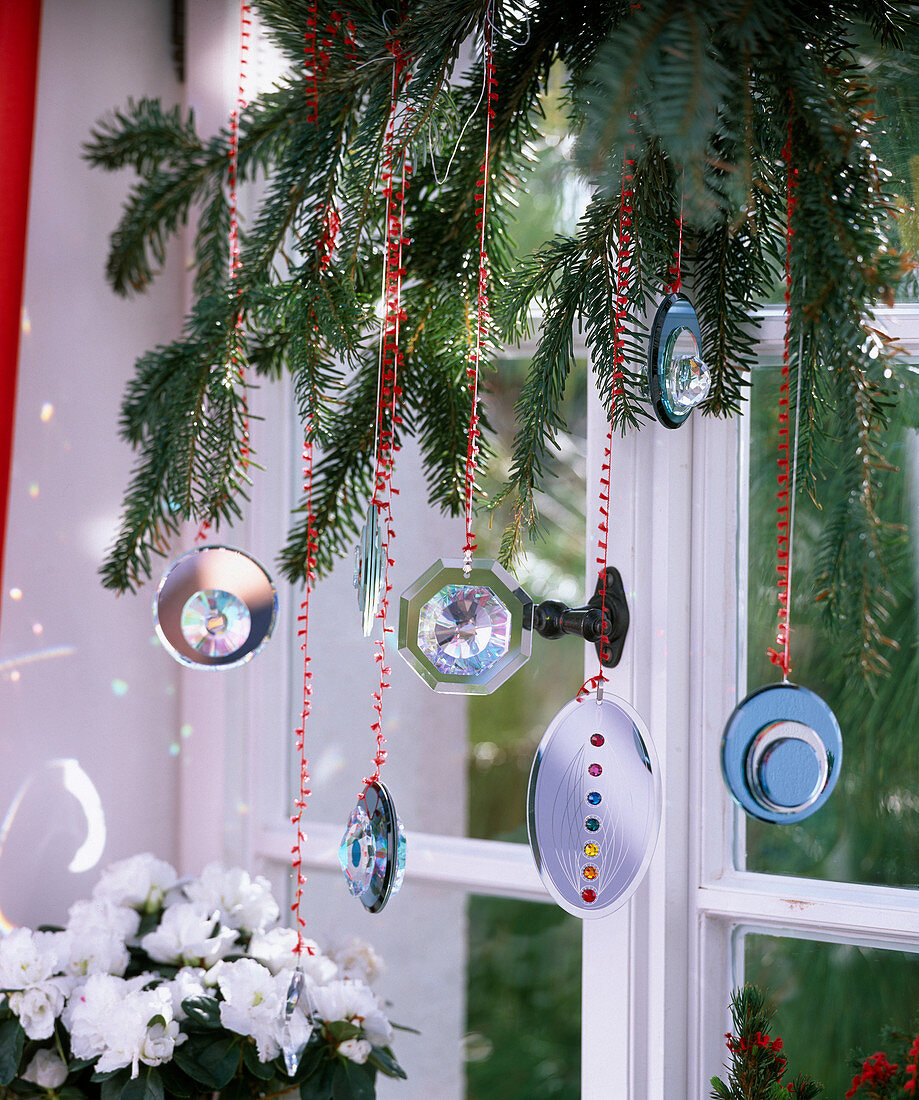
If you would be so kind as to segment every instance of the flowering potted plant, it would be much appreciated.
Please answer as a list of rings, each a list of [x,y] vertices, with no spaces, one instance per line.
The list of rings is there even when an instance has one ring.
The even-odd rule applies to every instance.
[[[179,881],[172,866],[149,855],[140,855],[107,868],[89,899],[72,905],[65,929],[16,929],[0,941],[0,1097],[119,1100],[192,1100],[217,1092],[228,1098],[267,1097],[298,1089],[302,1100],[373,1100],[377,1073],[405,1077],[391,1050],[393,1028],[370,984],[381,964],[372,949],[356,940],[332,956],[307,939],[298,957],[296,931],[278,926],[279,908],[265,879],[211,865],[196,879]],[[304,978],[291,984],[299,966]]]

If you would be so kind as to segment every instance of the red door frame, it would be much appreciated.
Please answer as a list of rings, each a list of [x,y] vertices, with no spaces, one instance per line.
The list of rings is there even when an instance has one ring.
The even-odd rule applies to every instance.
[[[22,302],[37,78],[41,0],[0,0],[0,149],[3,153],[0,168],[0,323],[0,577],[2,581],[15,415],[17,367],[21,327]]]

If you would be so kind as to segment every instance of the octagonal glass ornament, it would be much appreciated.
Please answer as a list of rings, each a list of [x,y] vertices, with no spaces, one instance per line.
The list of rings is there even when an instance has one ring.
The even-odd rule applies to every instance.
[[[339,849],[339,861],[350,893],[359,899],[370,913],[380,912],[391,898],[401,887],[405,872],[406,845],[402,823],[398,817],[392,797],[385,785],[375,780],[367,785],[350,815]]]
[[[668,428],[675,429],[683,423],[694,409],[706,400],[711,386],[711,371],[701,358],[700,351],[702,340],[698,318],[690,301],[682,294],[669,294],[658,308],[651,327],[647,368],[647,383],[653,409],[658,421]]]
[[[530,657],[532,642],[532,601],[512,576],[492,559],[472,559],[468,577],[464,572],[462,559],[439,559],[407,589],[401,596],[398,638],[400,652],[409,665],[437,692],[459,694],[490,694]]]
[[[373,629],[373,624],[381,606],[384,583],[384,552],[381,526],[378,507],[371,502],[368,508],[359,543],[355,547],[355,558],[353,582],[361,614],[362,631],[365,637],[369,637]]]
[[[190,668],[222,670],[246,663],[259,652],[271,635],[278,612],[277,594],[271,579],[259,563],[240,550],[214,545],[196,548],[176,560],[163,574],[154,597],[153,612],[155,630],[165,649],[180,663]]]
[[[537,869],[548,892],[561,908],[575,916],[588,919],[605,916],[624,904],[639,886],[651,861],[659,833],[662,802],[658,757],[644,721],[628,703],[614,696],[592,694],[581,700],[570,701],[553,719],[539,745],[532,766],[528,788],[528,836]]]

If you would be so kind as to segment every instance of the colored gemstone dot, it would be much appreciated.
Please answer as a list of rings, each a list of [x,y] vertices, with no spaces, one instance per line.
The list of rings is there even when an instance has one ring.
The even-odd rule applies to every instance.
[[[598,845],[594,843],[587,843],[584,847],[584,854],[589,858],[595,858],[599,853],[600,849]]]
[[[590,741],[591,745],[595,747],[601,747],[605,743],[605,739],[602,734],[596,733],[591,736]]]
[[[600,793],[595,791],[587,793],[587,800],[589,804],[594,805],[598,805],[602,801],[602,797]]]
[[[587,830],[593,832],[598,830],[600,826],[600,823],[598,818],[592,816],[585,819],[585,826]]]
[[[583,900],[587,903],[591,903],[595,901],[597,896],[596,891],[590,888],[585,888],[581,895]]]
[[[588,768],[589,774],[593,777],[599,777],[602,773],[602,768],[600,764],[596,763],[592,763]]]
[[[596,879],[598,875],[598,870],[596,866],[592,865],[587,865],[582,870],[582,874],[585,879],[592,880]]]

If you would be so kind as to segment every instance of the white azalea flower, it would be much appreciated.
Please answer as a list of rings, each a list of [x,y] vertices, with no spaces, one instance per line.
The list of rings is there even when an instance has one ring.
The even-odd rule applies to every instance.
[[[339,1043],[338,1050],[339,1054],[358,1064],[365,1064],[372,1050],[372,1044],[366,1040],[353,1038]]]
[[[67,1080],[68,1070],[66,1065],[54,1050],[44,1048],[37,1051],[21,1076],[23,1080],[28,1081],[46,1089],[57,1089]]]
[[[183,967],[165,987],[169,989],[172,1000],[173,1015],[175,1019],[180,1021],[185,1019],[186,1015],[182,1008],[182,1002],[189,998],[205,995],[205,988],[203,980],[205,971],[198,967]]]
[[[199,878],[185,885],[184,890],[187,897],[193,902],[197,902],[207,910],[220,909],[222,924],[246,932],[261,932],[277,921],[279,916],[279,907],[271,892],[270,884],[262,875],[252,879],[247,872],[238,868],[225,871],[219,863],[212,863],[205,868]]]
[[[316,984],[326,984],[338,975],[338,967],[329,957],[321,953],[315,941],[304,938],[302,956],[296,955],[297,934],[295,929],[277,927],[267,932],[253,934],[247,953],[268,968],[275,975],[283,969],[293,970],[300,966],[308,981]]]
[[[70,908],[67,927],[64,934],[67,950],[61,961],[62,969],[73,976],[86,976],[97,973],[123,974],[129,962],[129,956],[124,939],[137,933],[140,919],[139,914],[132,909],[116,905],[107,899],[97,899],[92,901],[77,902]]]
[[[20,991],[10,992],[8,996],[9,1007],[17,1015],[28,1038],[38,1040],[50,1038],[53,1033],[55,1019],[62,1013],[69,984],[66,979],[57,978],[33,984]]]
[[[102,929],[125,940],[135,936],[140,924],[140,914],[134,909],[117,903],[105,897],[75,902],[68,911],[68,921],[65,929],[78,938],[84,934]]]
[[[90,1059],[98,1057],[96,1072],[106,1072],[131,1065],[133,1078],[137,1076],[139,1064],[158,1065],[171,1059],[177,1042],[181,1042],[178,1023],[173,1019],[171,993],[164,985],[148,991],[137,987],[137,978],[128,981],[109,975],[91,975],[73,997],[68,1007],[66,1022],[71,1034],[71,1050],[76,1057]]]
[[[152,854],[144,853],[110,865],[103,873],[92,894],[95,899],[106,899],[119,906],[125,906],[152,913],[161,907],[166,893],[176,882],[178,877],[175,870],[170,864],[156,858]]]
[[[337,980],[310,990],[313,1013],[326,1023],[346,1020],[362,1028],[365,1036],[373,1045],[388,1046],[392,1042],[393,1034],[392,1028],[376,995],[362,982],[355,980]]]
[[[232,951],[236,943],[237,933],[231,928],[218,928],[218,914],[208,915],[202,906],[189,903],[179,903],[164,910],[158,928],[141,939],[141,946],[154,961],[167,964],[209,967]]]
[[[384,970],[383,961],[369,943],[354,936],[347,943],[330,951],[330,957],[337,965],[343,978],[357,979],[370,986]]]
[[[260,1061],[265,1062],[277,1057],[281,1049],[282,1029],[284,1025],[286,996],[290,980],[290,971],[275,976],[265,967],[250,958],[223,965],[217,978],[223,1001],[220,1006],[221,1022],[227,1029],[254,1039]]]
[[[60,956],[64,947],[60,934],[35,932],[27,928],[17,928],[0,940],[0,990],[21,990],[51,978],[58,970]]]

